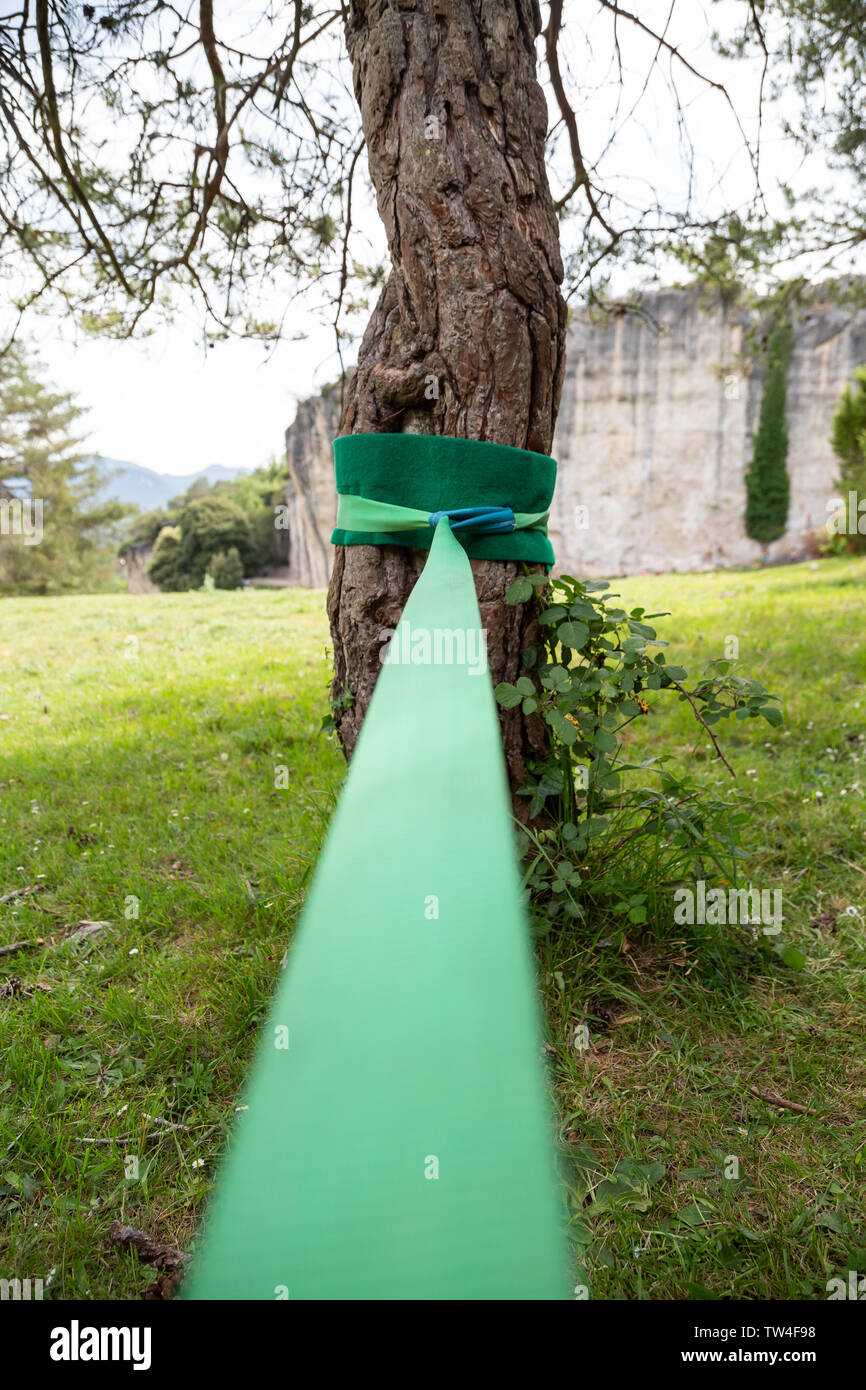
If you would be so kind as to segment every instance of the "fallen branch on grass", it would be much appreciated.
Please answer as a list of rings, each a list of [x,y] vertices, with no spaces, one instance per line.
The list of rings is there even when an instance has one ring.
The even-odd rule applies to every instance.
[[[751,1084],[748,1088],[750,1093],[767,1103],[802,1114],[815,1115],[816,1111],[802,1104],[790,1101],[772,1092],[763,1090]]]
[[[145,1112],[143,1116],[144,1119],[159,1127],[158,1132],[146,1134],[145,1142],[161,1138],[167,1133],[179,1131],[188,1133],[189,1127],[181,1123],[168,1121],[151,1115]],[[137,1136],[125,1134],[108,1138],[84,1137],[79,1137],[79,1142],[97,1146],[104,1146],[126,1142]],[[122,1114],[127,1107],[123,1108],[118,1114]]]
[[[22,888],[16,888],[8,891],[0,896],[0,905],[18,898],[22,898],[27,897],[36,892],[44,890],[45,884],[36,883]]]
[[[19,941],[6,945],[0,947],[0,955],[6,955],[14,953],[24,949],[33,948],[43,945],[44,941],[41,937],[34,940]]]

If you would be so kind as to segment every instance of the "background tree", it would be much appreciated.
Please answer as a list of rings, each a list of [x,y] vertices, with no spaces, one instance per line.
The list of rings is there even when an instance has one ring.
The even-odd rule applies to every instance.
[[[211,495],[193,499],[184,507],[179,517],[180,539],[178,554],[178,566],[190,588],[200,588],[212,558],[233,548],[240,557],[245,573],[252,573],[258,563],[251,528],[247,517],[241,508],[229,499]]]
[[[848,502],[848,492],[856,492],[858,504],[866,501],[866,367],[859,367],[855,373],[854,382],[843,391],[833,419],[831,441],[841,469],[836,484],[843,499],[848,526],[845,536],[845,548],[858,553],[866,553],[866,534],[860,534],[859,524],[866,526],[866,514],[857,513],[858,522],[856,531],[851,530]]]
[[[180,562],[181,528],[175,525],[165,525],[160,529],[154,544],[153,554],[148,569],[148,578],[165,592],[182,592],[192,587],[189,577],[184,571]]]
[[[753,440],[753,455],[746,477],[747,497],[745,519],[746,531],[749,536],[765,545],[782,536],[786,530],[790,496],[790,481],[787,469],[788,437],[786,417],[787,379],[792,347],[791,327],[786,315],[770,331],[765,355],[763,384],[758,427]]]
[[[248,473],[243,473],[231,481],[220,481],[215,486],[216,495],[225,497],[240,507],[247,516],[251,535],[251,564],[249,574],[260,570],[276,559],[275,506],[285,502],[287,470],[285,460],[272,459],[268,464]]]
[[[0,593],[53,594],[112,586],[116,581],[116,537],[113,529],[129,510],[120,502],[97,503],[97,495],[105,481],[97,466],[78,451],[83,438],[75,429],[85,412],[70,394],[53,391],[39,380],[39,365],[16,343],[0,359],[0,489],[4,521],[11,515],[10,506],[30,508],[30,503],[41,503],[41,539],[32,545],[20,530],[5,523],[0,532]]]
[[[859,263],[851,259],[866,239],[866,4],[863,0],[758,0],[737,7],[741,23],[732,35],[716,38],[720,53],[735,58],[754,56],[763,64],[762,97],[779,115],[779,135],[795,149],[805,174],[795,186],[782,183],[785,205],[774,218],[754,219],[743,225],[740,243],[746,256],[754,255],[765,266],[769,249],[774,273],[786,276],[805,265],[812,279],[835,268],[846,272]],[[864,284],[845,282],[837,288],[856,302],[864,300]]]
[[[212,578],[215,588],[219,589],[232,590],[241,588],[244,575],[243,565],[240,556],[236,547],[232,547],[226,552],[219,552],[212,557],[206,573]]]
[[[779,199],[770,207],[761,184],[761,126],[765,97],[787,73],[804,104],[814,89],[811,43],[820,57],[835,40],[825,9],[851,30],[860,5],[746,0],[718,14],[742,19],[740,30],[719,40],[720,63],[757,55],[753,109],[741,114],[717,72],[700,72],[672,31],[676,13],[688,20],[695,6],[663,6],[659,24],[610,0],[577,7],[564,23],[562,0],[351,0],[344,6],[297,1],[216,14],[211,0],[180,10],[160,0],[107,0],[99,5],[36,0],[0,22],[0,272],[15,276],[14,307],[20,316],[36,301],[60,303],[86,328],[122,336],[191,299],[203,306],[208,337],[235,330],[271,339],[303,293],[333,320],[339,355],[371,290],[379,293],[345,398],[342,430],[446,432],[549,451],[562,380],[565,319],[563,293],[599,295],[617,258],[658,271],[686,253],[692,274],[765,275],[806,248],[852,249],[863,229],[810,204],[808,217]],[[329,599],[337,691],[355,694],[336,714],[344,745],[351,749],[376,675],[374,629],[394,625],[422,557],[400,550],[357,547],[339,556]],[[529,632],[501,599],[514,566],[475,565],[494,679],[512,679]],[[861,36],[834,50],[841,96],[829,118],[855,155]],[[390,268],[365,241],[363,149],[387,240]],[[527,731],[513,713],[504,722],[511,777],[520,779]],[[712,169],[714,158],[743,174],[731,189]],[[553,124],[535,72],[539,56],[550,88]],[[681,150],[681,179],[672,182],[669,150]],[[792,24],[804,43],[786,47]]]

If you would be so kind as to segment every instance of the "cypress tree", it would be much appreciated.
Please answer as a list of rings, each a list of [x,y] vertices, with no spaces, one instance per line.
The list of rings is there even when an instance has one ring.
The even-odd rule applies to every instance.
[[[787,470],[788,436],[786,422],[787,376],[792,347],[792,336],[789,322],[785,320],[777,324],[770,335],[758,426],[753,443],[753,456],[746,477],[747,500],[746,509],[746,532],[751,538],[766,544],[782,536],[786,530],[790,493],[790,482]]]

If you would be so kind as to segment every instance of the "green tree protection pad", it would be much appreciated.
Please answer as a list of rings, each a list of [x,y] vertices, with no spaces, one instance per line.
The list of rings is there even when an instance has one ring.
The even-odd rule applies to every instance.
[[[516,513],[545,514],[551,505],[557,468],[552,457],[504,445],[436,436],[396,434],[356,434],[334,440],[337,492],[342,496],[350,495],[432,512],[485,505],[509,505]],[[459,542],[471,558],[512,560],[553,565],[554,553],[545,530],[518,530],[508,535],[462,535]],[[434,531],[430,527],[400,532],[353,530],[337,527],[331,537],[333,545],[398,545],[429,549]]]
[[[194,1299],[558,1299],[566,1296],[566,1263],[548,1103],[543,1075],[535,974],[521,892],[498,723],[489,674],[479,667],[480,618],[468,558],[443,520],[391,646],[399,660],[384,663],[262,1037],[245,1099],[185,1294]],[[460,660],[435,659],[437,633],[447,633]]]

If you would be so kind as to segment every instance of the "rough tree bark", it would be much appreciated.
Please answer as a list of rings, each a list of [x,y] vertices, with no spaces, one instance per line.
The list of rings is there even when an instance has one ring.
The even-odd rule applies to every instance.
[[[565,361],[566,308],[559,289],[563,274],[557,224],[543,159],[548,110],[536,76],[535,39],[541,28],[537,0],[350,0],[345,29],[379,211],[387,233],[392,269],[363,339],[358,364],[347,387],[340,432],[418,432],[489,441],[550,453]],[[347,757],[354,746],[380,668],[380,631],[395,626],[427,554],[402,548],[357,546],[338,549],[327,602],[335,655],[334,697],[350,690],[354,702],[334,716]],[[517,679],[521,651],[533,640],[532,622],[523,608],[504,605],[503,595],[522,565],[472,560],[493,681]],[[499,713],[512,789],[523,781],[525,749],[544,746],[539,721],[524,721],[519,710]]]

